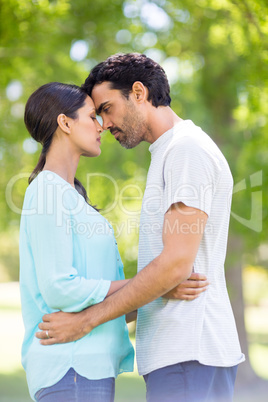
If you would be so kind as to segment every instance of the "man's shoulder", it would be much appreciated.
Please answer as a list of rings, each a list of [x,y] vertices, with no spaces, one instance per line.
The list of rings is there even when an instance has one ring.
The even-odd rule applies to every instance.
[[[219,148],[212,138],[198,126],[196,126],[191,120],[185,122],[181,127],[174,128],[174,132],[166,149],[163,155],[164,160],[170,158],[168,157],[176,156],[176,158],[182,158],[187,159],[187,157],[192,158],[190,159],[196,158],[201,159],[202,157],[215,160],[225,160],[224,156]]]

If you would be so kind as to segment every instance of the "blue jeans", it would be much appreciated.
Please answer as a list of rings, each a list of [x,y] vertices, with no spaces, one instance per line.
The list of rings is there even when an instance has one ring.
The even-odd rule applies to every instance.
[[[115,384],[115,380],[113,377],[97,380],[90,380],[77,374],[72,367],[61,380],[52,386],[39,390],[35,395],[36,401],[47,402],[114,402]]]
[[[156,370],[144,376],[146,384],[146,396],[147,402],[232,402],[233,398],[234,386],[237,370],[237,366],[231,367],[216,367],[203,365],[196,361],[190,361],[179,363]]]

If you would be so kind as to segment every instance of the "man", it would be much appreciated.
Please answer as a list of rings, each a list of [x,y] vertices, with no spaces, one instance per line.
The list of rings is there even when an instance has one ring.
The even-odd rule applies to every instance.
[[[233,180],[227,162],[215,143],[198,127],[188,120],[184,121],[170,108],[169,84],[162,68],[146,56],[138,54],[113,55],[94,68],[83,86],[95,103],[97,113],[101,115],[104,129],[108,129],[124,148],[133,148],[143,141],[150,142],[151,161],[141,212],[138,269],[139,273],[122,288],[99,304],[76,314],[56,313],[45,317],[40,327],[43,331],[37,335],[43,344],[73,341],[87,334],[98,325],[139,308],[137,328],[137,359],[139,371],[146,381],[148,401],[232,401],[237,365],[245,359],[241,352],[234,320],[226,288],[224,270]],[[209,289],[191,302],[172,300],[172,289],[190,277],[194,266],[194,271],[206,275],[210,283]]]

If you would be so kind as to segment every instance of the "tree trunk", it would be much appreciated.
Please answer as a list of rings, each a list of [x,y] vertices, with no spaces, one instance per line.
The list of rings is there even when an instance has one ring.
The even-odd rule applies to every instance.
[[[226,264],[226,277],[228,289],[234,314],[235,318],[240,341],[242,351],[245,355],[246,361],[239,365],[236,384],[238,388],[255,383],[258,378],[252,367],[249,359],[248,346],[248,340],[245,325],[244,311],[245,309],[243,293],[242,272],[242,262],[243,248],[242,239],[237,236],[230,236],[229,240]]]

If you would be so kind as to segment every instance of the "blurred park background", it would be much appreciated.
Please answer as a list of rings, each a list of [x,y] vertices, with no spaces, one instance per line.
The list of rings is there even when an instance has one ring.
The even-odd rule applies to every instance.
[[[0,401],[29,401],[24,372],[20,364],[20,347],[23,335],[18,284],[19,275],[18,244],[20,213],[28,177],[38,160],[40,149],[29,137],[23,123],[24,106],[28,96],[39,86],[52,80],[81,85],[93,66],[111,54],[121,52],[137,52],[144,53],[161,64],[166,71],[171,87],[172,107],[181,118],[192,120],[209,134],[219,146],[230,164],[235,184],[234,189],[226,270],[229,292],[234,310],[243,351],[248,360],[240,366],[235,401],[267,401],[268,387],[268,199],[268,10],[267,0],[61,0],[0,0],[0,60],[1,64],[0,83],[0,217]],[[102,144],[102,152],[99,158],[81,159],[77,175],[86,187],[92,203],[97,205],[114,226],[127,277],[132,277],[136,271],[139,213],[150,157],[147,144],[142,144],[135,149],[126,151],[120,147],[109,133],[104,133]],[[121,376],[116,390],[116,401],[145,401],[144,381],[135,374]],[[131,327],[133,342],[135,336]]]

